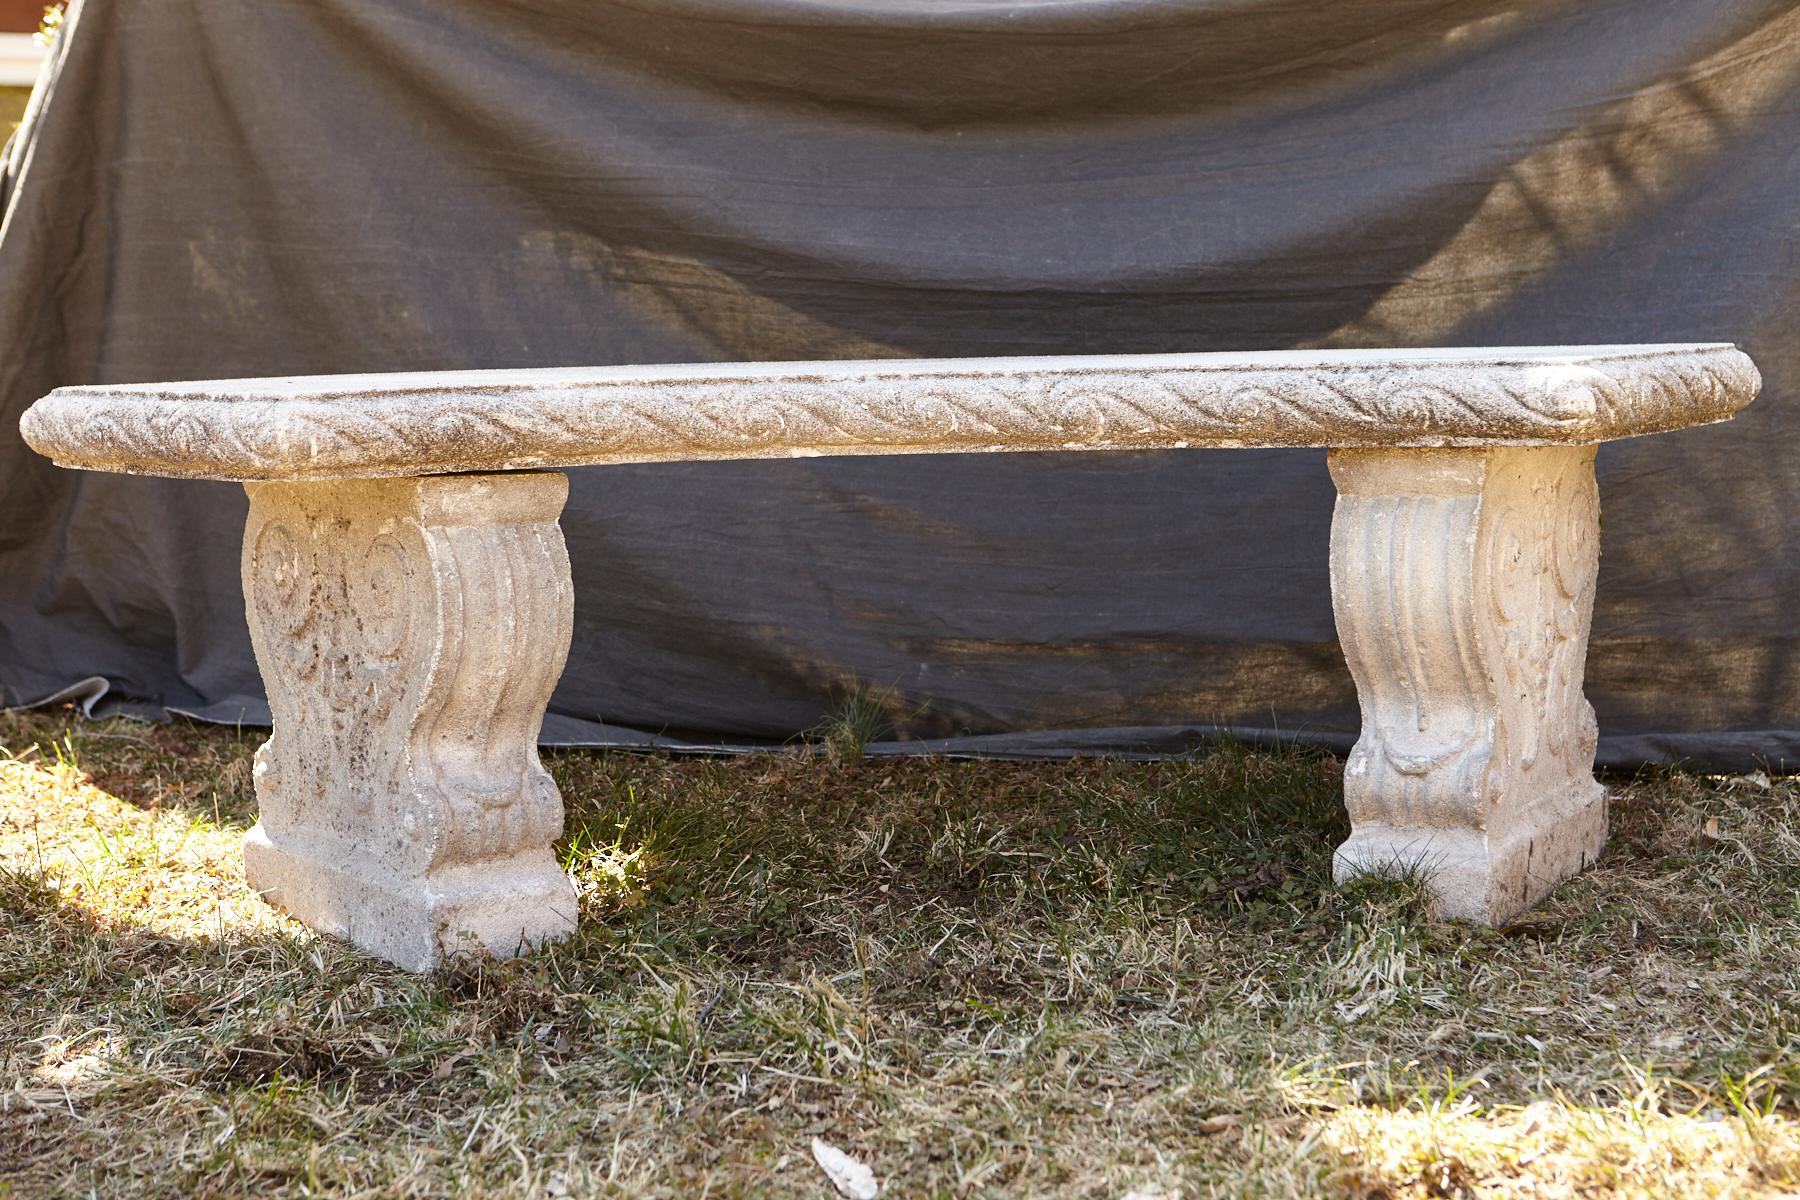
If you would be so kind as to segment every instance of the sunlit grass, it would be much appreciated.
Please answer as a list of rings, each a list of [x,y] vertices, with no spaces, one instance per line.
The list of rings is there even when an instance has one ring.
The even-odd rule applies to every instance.
[[[1363,879],[1342,894],[1330,887],[1330,848],[1344,836],[1337,763],[1323,755],[1230,748],[1179,763],[962,764],[792,752],[728,761],[575,753],[548,756],[570,809],[560,856],[581,894],[583,925],[573,941],[512,963],[468,962],[432,977],[406,976],[273,913],[242,884],[239,840],[254,817],[248,764],[256,733],[10,714],[0,722],[0,1195],[824,1195],[807,1147],[817,1135],[872,1164],[893,1196],[1597,1196],[1781,1196],[1800,1188],[1800,791],[1793,780],[1654,774],[1614,781],[1614,836],[1602,861],[1506,931],[1429,921],[1415,879]]]
[[[1372,1184],[1377,1194],[1432,1196],[1519,1194],[1541,1197],[1635,1195],[1694,1198],[1792,1194],[1800,1178],[1800,1142],[1790,1118],[1767,1105],[1722,1109],[1706,1102],[1717,1097],[1674,1094],[1647,1077],[1642,1091],[1609,1106],[1577,1105],[1559,1099],[1485,1111],[1471,1097],[1449,1105],[1427,1103],[1395,1109],[1352,1105],[1334,1115],[1324,1126],[1323,1143],[1357,1165],[1356,1179]]]
[[[241,881],[241,842],[245,829],[218,814],[185,807],[141,809],[95,786],[75,760],[72,745],[66,740],[34,747],[37,753],[0,759],[0,860],[10,872],[26,872],[60,899],[112,924],[141,927],[174,937],[196,939],[231,937],[274,927],[280,920]]]

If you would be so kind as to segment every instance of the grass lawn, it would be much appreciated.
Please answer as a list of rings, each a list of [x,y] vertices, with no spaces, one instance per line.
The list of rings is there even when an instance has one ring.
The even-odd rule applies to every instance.
[[[572,752],[548,757],[570,809],[563,854],[584,898],[580,935],[525,959],[410,977],[276,915],[243,886],[239,842],[254,813],[248,758],[261,735],[189,725],[84,724],[57,713],[0,718],[0,1196],[829,1196],[809,1147],[815,1135],[873,1167],[888,1196],[1206,1197],[1780,1196],[1800,1188],[1800,781],[1657,774],[1611,779],[1613,834],[1602,863],[1503,931],[1428,921],[1406,882],[1366,880],[1341,895],[1328,882],[1331,848],[1344,834],[1338,762],[1323,754],[1222,749],[1191,761],[1030,765],[775,754],[723,761]]]

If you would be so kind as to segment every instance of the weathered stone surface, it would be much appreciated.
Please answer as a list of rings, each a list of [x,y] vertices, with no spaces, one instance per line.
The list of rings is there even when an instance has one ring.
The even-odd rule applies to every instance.
[[[150,474],[282,482],[254,483],[243,563],[252,634],[274,711],[275,734],[257,757],[262,820],[246,844],[249,881],[308,923],[416,970],[470,941],[502,955],[572,929],[575,897],[548,850],[562,822],[559,797],[534,752],[539,723],[570,642],[570,580],[556,518],[567,492],[561,475],[448,474],[583,464],[818,455],[1230,446],[1327,446],[1339,494],[1331,545],[1332,602],[1364,718],[1344,779],[1353,834],[1337,854],[1338,877],[1373,868],[1423,866],[1443,915],[1502,922],[1594,858],[1605,836],[1605,795],[1592,776],[1595,721],[1581,690],[1599,547],[1594,443],[1725,419],[1754,398],[1761,379],[1748,358],[1726,344],[684,366],[279,379],[60,389],[28,411],[20,427],[31,445],[65,465]]]
[[[274,716],[274,734],[256,755],[255,780],[261,819],[246,841],[246,874],[251,885],[301,920],[411,970],[427,969],[458,948],[476,945],[503,956],[575,928],[574,889],[549,850],[563,823],[560,798],[535,749],[545,707],[564,662],[571,636],[572,588],[558,517],[567,495],[564,475],[520,473],[398,480],[254,484],[241,564],[252,638]]]
[[[1003,359],[772,363],[294,378],[59,389],[33,406],[20,424],[27,442],[62,465],[134,473],[241,480],[404,477],[459,472],[675,460],[904,453],[1242,446],[1429,447],[1499,444],[1585,444],[1724,419],[1754,398],[1761,379],[1748,358],[1728,345],[1297,352]]]
[[[1356,683],[1363,717],[1362,733],[1345,766],[1345,794],[1354,832],[1336,855],[1339,879],[1364,869],[1418,866],[1428,873],[1441,915],[1502,923],[1595,858],[1605,837],[1605,795],[1592,773],[1597,725],[1582,688],[1599,553],[1599,510],[1591,447],[1503,447],[1471,450],[1333,451],[1329,467],[1339,490],[1331,543],[1332,595],[1341,644]]]

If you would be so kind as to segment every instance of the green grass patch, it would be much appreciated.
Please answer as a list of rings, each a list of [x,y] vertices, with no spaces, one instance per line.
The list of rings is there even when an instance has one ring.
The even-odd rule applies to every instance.
[[[1653,773],[1611,780],[1614,832],[1602,861],[1505,930],[1431,921],[1416,878],[1370,878],[1334,890],[1330,854],[1345,834],[1339,763],[1325,754],[1225,746],[1179,762],[1022,764],[862,757],[875,718],[850,710],[812,746],[730,760],[585,753],[547,756],[569,808],[560,854],[582,897],[575,938],[516,961],[466,960],[434,976],[407,976],[273,913],[242,885],[239,839],[255,815],[248,760],[260,735],[182,724],[74,723],[67,713],[0,718],[0,1196],[823,1196],[830,1192],[807,1147],[816,1135],[869,1164],[893,1196],[1778,1196],[1800,1187],[1800,790],[1794,780]]]

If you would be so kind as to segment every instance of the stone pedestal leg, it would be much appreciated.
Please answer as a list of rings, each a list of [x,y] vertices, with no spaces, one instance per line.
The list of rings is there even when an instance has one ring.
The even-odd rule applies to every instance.
[[[571,642],[572,584],[557,519],[567,495],[561,474],[478,474],[391,480],[254,484],[241,566],[250,628],[273,715],[273,736],[256,754],[255,781],[261,819],[246,840],[246,875],[252,887],[311,927],[341,937],[408,970],[427,970],[458,949],[480,947],[502,956],[573,931],[576,896],[549,848],[562,826],[561,798],[535,752],[543,714]]]
[[[1501,924],[1593,860],[1605,840],[1605,794],[1592,775],[1597,728],[1582,685],[1598,561],[1598,505],[1591,447],[1501,447],[1489,449],[1333,451],[1329,466],[1338,490],[1331,545],[1332,595],[1341,644],[1357,687],[1362,713],[1361,735],[1345,767],[1345,794],[1353,832],[1336,854],[1339,881],[1362,871],[1416,865],[1428,872],[1438,914]]]

